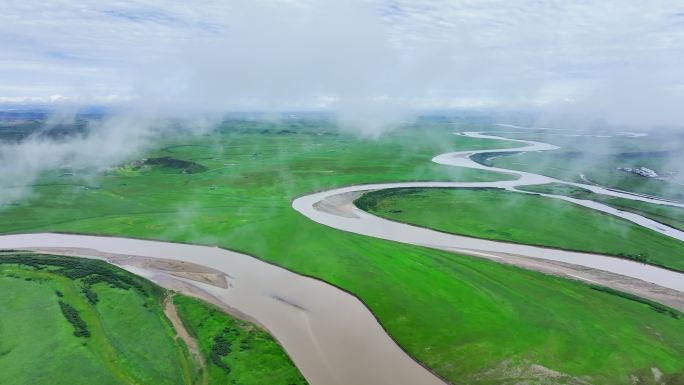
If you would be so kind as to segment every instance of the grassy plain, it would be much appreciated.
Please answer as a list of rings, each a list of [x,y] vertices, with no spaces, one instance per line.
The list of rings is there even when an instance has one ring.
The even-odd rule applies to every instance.
[[[603,385],[629,383],[632,374],[647,384],[654,383],[651,368],[656,367],[668,378],[681,381],[684,377],[684,321],[653,311],[649,306],[591,289],[585,285],[473,258],[344,233],[312,222],[291,209],[291,199],[297,195],[348,184],[410,180],[494,180],[505,176],[432,164],[429,159],[439,152],[517,144],[451,136],[452,125],[400,130],[374,141],[339,133],[323,124],[293,121],[279,124],[240,122],[225,123],[219,132],[202,137],[169,138],[145,158],[170,156],[204,165],[209,171],[190,174],[152,167],[120,167],[85,183],[76,177],[60,177],[61,173],[46,174],[34,189],[34,197],[3,209],[0,232],[59,231],[108,234],[217,245],[251,254],[304,274],[315,276],[355,293],[368,305],[395,339],[416,358],[455,383],[512,383],[535,364]]]
[[[358,206],[374,214],[391,219],[427,227],[446,232],[482,238],[615,255],[663,266],[684,272],[684,242],[665,236],[622,219],[599,212],[568,202],[536,195],[523,194],[499,189],[436,189],[390,189],[367,193],[356,201]]]
[[[185,347],[175,343],[175,333],[158,303],[163,291],[150,283],[98,261],[79,261],[72,258],[22,255],[11,260],[12,256],[2,255],[0,259],[0,287],[2,291],[2,344],[6,352],[0,359],[0,383],[27,384],[47,383],[58,384],[90,384],[94,383],[115,384],[134,383],[191,384],[197,370]],[[60,301],[74,308],[85,323],[88,336],[76,336],[74,327],[60,311]],[[98,298],[95,304],[85,295],[88,290]],[[32,258],[29,265],[15,263]]]
[[[634,213],[678,229],[684,231],[684,208],[655,204],[627,199],[597,194],[582,188],[556,183],[528,186],[519,187],[520,190],[550,194],[562,195],[578,199],[589,200],[602,203],[617,209]]]
[[[229,384],[254,385],[271,384],[294,385],[306,384],[306,381],[292,363],[282,348],[269,334],[250,323],[238,320],[199,300],[184,296],[174,296],[174,303],[188,331],[197,339],[200,349],[210,364],[207,372],[209,384]]]
[[[664,132],[652,132],[646,137],[602,137],[600,131],[598,136],[581,137],[561,135],[566,134],[574,135],[578,132],[541,132],[508,133],[504,136],[518,139],[542,141],[560,146],[559,150],[539,152],[529,152],[503,156],[484,161],[488,165],[531,172],[571,181],[597,184],[603,186],[680,201],[684,202],[684,138],[681,134]],[[617,169],[621,167],[639,167],[644,166],[657,171],[661,178],[647,178]],[[585,134],[596,135],[596,132],[585,132]],[[612,133],[603,133],[607,136]]]
[[[226,378],[216,374],[218,366],[210,360],[210,351],[215,343],[213,337],[225,328],[240,329],[238,335],[226,335],[226,341],[240,341],[239,353],[228,353],[230,375],[227,379],[242,384],[302,384],[306,383],[280,346],[265,332],[248,323],[236,320],[201,301],[182,296],[175,296],[176,302],[183,305],[179,312],[183,322],[193,327],[193,331],[203,336],[202,344],[206,368],[194,359],[164,314],[162,302],[167,292],[150,282],[100,261],[12,252],[0,254],[0,309],[0,384],[52,384],[56,385],[89,384],[219,384],[228,383]],[[71,322],[64,311],[64,305],[76,314]],[[271,374],[278,372],[288,373],[275,381]],[[262,355],[267,350],[271,355]]]

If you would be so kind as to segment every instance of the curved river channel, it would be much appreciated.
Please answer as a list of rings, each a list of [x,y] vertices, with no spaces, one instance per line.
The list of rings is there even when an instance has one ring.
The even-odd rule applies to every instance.
[[[203,298],[234,314],[262,325],[281,343],[308,381],[314,385],[444,384],[445,382],[407,355],[383,329],[369,309],[355,296],[322,281],[297,274],[250,256],[214,247],[111,237],[45,233],[0,236],[0,248],[33,250],[40,252],[102,259],[150,279],[167,288]],[[376,217],[354,207],[352,201],[365,191],[402,187],[495,187],[514,191],[517,186],[555,182],[574,185],[602,194],[666,205],[683,206],[678,204],[582,184],[570,183],[539,175],[484,166],[471,160],[474,153],[553,150],[558,147],[538,142],[516,141],[525,144],[518,148],[455,152],[436,156],[433,161],[441,164],[497,171],[518,176],[515,180],[495,182],[419,182],[374,184],[345,187],[299,197],[292,202],[293,208],[314,221],[341,230],[379,238],[451,251],[489,259],[547,273],[596,283],[634,293],[684,310],[684,274],[619,258],[478,239],[443,233]],[[622,212],[601,204],[548,194],[550,198],[566,200],[620,217],[674,238],[684,240],[684,233],[634,214]],[[476,133],[459,134],[479,138],[508,139]]]

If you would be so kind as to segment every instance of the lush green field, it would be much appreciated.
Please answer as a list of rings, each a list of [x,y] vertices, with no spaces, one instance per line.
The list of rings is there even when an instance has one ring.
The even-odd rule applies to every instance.
[[[210,364],[208,372],[209,384],[242,384],[246,385],[281,384],[285,385],[306,384],[305,380],[276,341],[267,333],[252,324],[235,319],[197,299],[183,296],[174,296],[174,302],[186,328],[198,340],[200,348]]]
[[[519,153],[488,159],[484,155],[477,158],[487,165],[536,173],[571,181],[595,184],[628,191],[657,196],[684,202],[684,138],[681,134],[662,132],[653,132],[647,137],[586,137],[562,136],[557,134],[574,134],[574,132],[531,132],[515,134],[505,133],[506,137],[528,140],[534,140],[559,145],[560,149],[552,151]],[[661,178],[648,178],[617,169],[621,167],[639,167],[644,166],[657,171]],[[587,133],[596,135],[595,131]]]
[[[588,190],[581,188],[558,183],[551,183],[551,184],[527,186],[520,187],[517,189],[528,191],[549,194],[563,195],[577,199],[590,200],[602,203],[620,210],[631,212],[684,231],[684,208],[648,203],[622,198],[608,196],[594,193]]]
[[[231,373],[228,377],[217,374],[218,367],[210,358],[210,348],[202,351],[206,356],[204,362],[199,362],[191,356],[184,342],[176,337],[176,331],[165,315],[161,304],[166,292],[150,282],[100,261],[12,252],[0,254],[0,304],[2,311],[0,318],[0,383],[7,384],[174,384],[224,384],[227,378],[242,384],[283,384],[306,383],[283,350],[268,334],[245,322],[239,321],[198,300],[176,295],[176,301],[184,305],[178,312],[198,334],[208,338],[227,328],[241,330],[237,335],[226,335],[226,341],[244,344],[244,351],[228,355]],[[268,366],[264,366],[263,351],[269,351]],[[271,383],[275,372],[287,373]],[[209,315],[213,318],[211,323],[201,324]],[[204,339],[201,347],[214,341]]]
[[[355,202],[359,207],[374,214],[391,219],[427,227],[447,232],[482,238],[615,255],[659,265],[678,270],[684,271],[684,242],[667,237],[624,220],[568,202],[535,195],[524,194],[498,189],[390,189],[367,193]]]
[[[641,378],[643,384],[654,383],[650,367],[656,367],[675,381],[684,379],[684,321],[656,312],[649,306],[576,283],[478,259],[344,233],[309,221],[291,208],[291,199],[297,195],[348,184],[408,180],[492,180],[506,176],[432,164],[429,158],[443,151],[516,145],[454,136],[450,125],[421,130],[401,130],[377,140],[365,140],[327,130],[288,124],[250,127],[246,124],[225,124],[221,132],[200,138],[170,138],[145,158],[170,156],[200,164],[209,171],[188,174],[154,166],[127,165],[88,181],[88,189],[75,177],[59,177],[63,172],[46,175],[34,189],[36,195],[4,210],[0,223],[0,232],[59,231],[108,234],[219,245],[248,253],[293,270],[323,279],[357,294],[377,316],[393,337],[412,355],[455,383],[511,383],[535,364],[603,385],[630,383],[630,374]]]

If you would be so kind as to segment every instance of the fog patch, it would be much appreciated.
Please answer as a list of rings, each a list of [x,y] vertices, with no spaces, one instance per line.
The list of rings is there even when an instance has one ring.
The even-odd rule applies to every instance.
[[[57,110],[48,116],[42,126],[28,137],[13,143],[0,142],[0,162],[3,166],[3,171],[0,175],[0,207],[30,196],[33,184],[44,172],[60,170],[73,181],[83,184],[85,189],[93,183],[95,176],[133,158],[154,147],[163,135],[178,132],[198,134],[206,133],[215,126],[216,120],[209,116],[194,115],[190,117],[163,118],[152,112],[139,110],[107,115],[99,119],[87,119],[87,127],[83,130],[75,130],[71,133],[56,137],[45,134],[58,125],[71,124],[72,128],[77,115],[73,110]]]

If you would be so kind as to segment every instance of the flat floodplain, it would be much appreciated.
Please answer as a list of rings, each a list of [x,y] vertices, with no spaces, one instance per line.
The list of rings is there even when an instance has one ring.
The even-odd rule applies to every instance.
[[[559,150],[544,153],[527,152],[481,159],[486,165],[536,173],[569,181],[592,184],[684,202],[684,168],[684,136],[675,132],[651,132],[646,136],[624,136],[616,137],[609,133],[557,131],[559,132],[529,131],[502,134],[507,137],[524,140],[534,140],[561,146]],[[658,178],[649,178],[625,171],[620,168],[635,168],[646,167],[658,172]]]
[[[269,334],[252,324],[234,318],[199,300],[177,295],[167,301],[176,302],[181,325],[189,325],[194,336],[201,335],[200,352],[191,351],[179,332],[165,315],[168,292],[146,280],[101,261],[23,252],[2,252],[0,256],[0,304],[3,310],[0,327],[0,383],[7,384],[177,384],[181,385],[236,382],[243,384],[261,384],[270,380],[275,372],[285,384],[307,384],[285,352]],[[220,355],[212,360],[219,338],[223,348]]]
[[[580,380],[603,384],[629,383],[631,375],[653,384],[653,367],[675,383],[684,377],[684,322],[640,303],[578,283],[470,257],[389,242],[337,231],[314,223],[293,210],[290,201],[298,195],[349,184],[422,180],[494,180],[511,178],[507,175],[435,165],[429,161],[435,154],[463,149],[515,147],[519,144],[452,136],[450,127],[398,131],[370,141],[323,128],[279,125],[262,132],[231,125],[205,137],[168,138],[158,149],[151,149],[145,158],[170,156],[206,167],[206,171],[191,173],[153,165],[138,167],[133,161],[86,181],[57,173],[43,176],[30,199],[6,208],[0,223],[2,233],[54,231],[117,235],[217,245],[250,254],[298,272],[319,278],[355,293],[366,303],[394,339],[414,357],[454,383],[486,383],[516,379],[531,370],[549,381],[562,377],[569,384]]]
[[[619,218],[568,202],[552,198],[497,189],[457,189],[435,188],[431,189],[389,189],[367,193],[355,202],[359,207],[369,212],[386,218],[456,234],[489,239],[619,256],[662,266],[684,272],[684,243]],[[671,212],[681,209],[672,207]]]
[[[140,279],[127,280],[130,274],[110,267],[99,261],[84,261],[82,265],[75,266],[76,259],[23,253],[11,254],[0,255],[0,287],[3,293],[2,344],[5,351],[0,360],[2,383],[25,384],[48,383],[65,383],[83,384],[97,382],[106,384],[143,383],[152,381],[161,384],[187,384],[195,374],[196,369],[186,349],[175,342],[173,330],[163,317],[163,312],[157,301],[162,294],[160,289]],[[62,306],[69,307],[84,324],[78,328],[66,319]],[[10,263],[9,259],[28,263]],[[112,272],[106,276],[99,273]]]
[[[278,344],[269,334],[252,324],[234,318],[224,313],[223,311],[194,298],[183,296],[174,296],[174,303],[189,332],[198,339],[199,347],[212,364],[208,366],[207,383],[212,384],[234,383],[256,385],[265,383],[299,385],[307,383]]]
[[[621,210],[631,212],[651,219],[677,229],[684,230],[684,208],[654,204],[626,199],[617,197],[611,197],[597,194],[582,188],[555,183],[540,185],[522,186],[517,189],[521,190],[549,194],[553,194],[562,195],[578,199],[584,199],[602,203]]]

